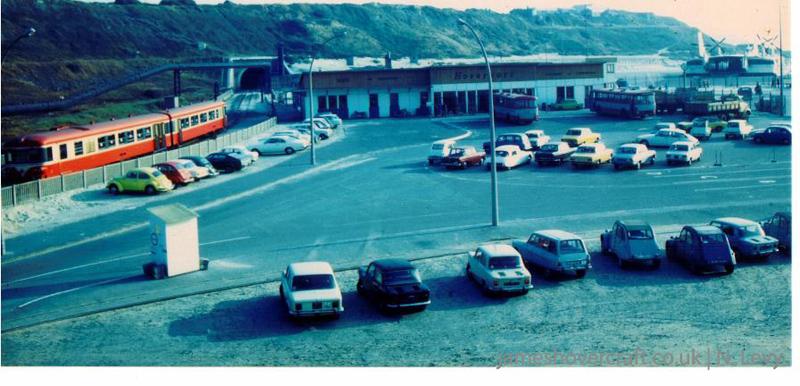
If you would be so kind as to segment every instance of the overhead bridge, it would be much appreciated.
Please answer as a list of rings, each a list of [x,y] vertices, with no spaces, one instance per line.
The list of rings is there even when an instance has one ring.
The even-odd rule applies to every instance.
[[[111,81],[97,84],[89,90],[72,95],[66,98],[53,101],[36,103],[3,105],[0,109],[3,115],[10,115],[61,110],[74,106],[108,92],[156,75],[164,72],[173,71],[174,75],[174,86],[176,95],[180,95],[180,71],[212,70],[230,70],[239,69],[260,71],[268,75],[273,64],[272,59],[263,61],[221,62],[205,62],[176,64],[167,64]],[[246,86],[251,87],[253,82],[251,79]],[[234,85],[226,85],[230,88]]]

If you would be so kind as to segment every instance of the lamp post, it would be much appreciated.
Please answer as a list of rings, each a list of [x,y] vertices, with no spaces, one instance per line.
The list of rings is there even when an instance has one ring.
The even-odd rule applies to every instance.
[[[492,217],[492,226],[499,226],[499,204],[498,193],[497,170],[497,166],[495,162],[495,153],[496,131],[494,118],[493,87],[491,68],[484,44],[473,27],[464,20],[459,18],[457,23],[468,28],[479,44],[485,61],[488,79],[489,105],[490,136],[491,166],[491,195]]]
[[[27,31],[15,38],[7,47],[2,54],[2,59],[0,59],[0,66],[6,59],[7,55],[16,44],[22,39],[32,37],[36,31],[34,27],[30,27]]]
[[[309,120],[310,144],[310,155],[311,159],[310,161],[311,165],[316,165],[315,139],[316,140],[314,124],[314,107],[313,84],[313,65],[320,51],[316,51],[311,60],[309,68],[308,84],[309,106]],[[325,41],[320,45],[323,47],[333,40],[345,36],[347,31],[336,34]]]

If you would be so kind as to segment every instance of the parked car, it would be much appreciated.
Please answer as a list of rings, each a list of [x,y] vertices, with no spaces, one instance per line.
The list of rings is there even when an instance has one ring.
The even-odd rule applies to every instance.
[[[552,110],[579,110],[583,108],[583,105],[579,103],[574,99],[562,99],[562,100],[550,105]]]
[[[722,269],[727,275],[734,272],[736,260],[727,237],[719,228],[708,225],[703,226],[684,226],[679,235],[671,237],[666,243],[666,257],[672,259],[676,259],[686,265],[691,272],[699,274]]]
[[[791,212],[777,212],[769,219],[761,222],[764,232],[768,235],[777,239],[779,249],[786,251],[791,251]]]
[[[504,134],[497,136],[495,144],[495,149],[505,145],[514,145],[518,147],[524,151],[533,151],[533,146],[528,136],[524,133],[511,133],[509,134]],[[490,142],[483,142],[483,149],[487,154],[491,154]]]
[[[729,217],[715,219],[709,224],[720,228],[726,235],[733,251],[738,258],[767,258],[778,250],[778,241],[776,238],[766,235],[763,229],[757,222],[741,218]]]
[[[486,152],[478,151],[472,146],[464,146],[462,147],[455,147],[451,148],[449,155],[441,161],[442,165],[448,168],[459,168],[463,169],[467,167],[478,165],[482,165],[486,156]]]
[[[533,288],[531,274],[525,267],[518,251],[509,245],[499,244],[492,244],[478,247],[475,252],[469,252],[466,268],[466,274],[468,278],[479,285],[486,294],[504,293],[520,293],[525,294]]]
[[[564,162],[569,159],[576,149],[565,142],[551,142],[542,146],[540,150],[536,152],[534,156],[535,160],[538,165],[555,164],[559,164]]]
[[[529,130],[524,133],[528,138],[530,142],[531,146],[533,150],[539,150],[543,145],[547,144],[550,140],[550,136],[545,134],[544,130],[532,129],[534,130]]]
[[[205,157],[199,156],[194,156],[190,155],[188,156],[183,156],[178,159],[188,160],[192,162],[198,167],[205,168],[208,172],[208,177],[215,177],[220,173],[214,167]]]
[[[589,128],[572,128],[567,131],[565,135],[560,140],[567,143],[572,147],[577,147],[583,144],[588,143],[596,143],[600,142],[601,138],[600,133],[595,133]]]
[[[694,162],[700,161],[702,156],[703,150],[698,143],[690,142],[675,142],[668,150],[666,153],[666,160],[668,165],[677,164],[685,164],[690,165]]]
[[[333,129],[333,127],[328,120],[325,119],[321,117],[316,117],[314,118],[315,126],[315,130],[318,129]],[[303,122],[306,126],[307,128],[309,123],[310,119],[306,118]]]
[[[773,125],[761,130],[755,130],[751,132],[751,138],[755,143],[764,144],[783,144],[787,145],[791,144],[792,133],[790,127]]]
[[[496,148],[495,153],[495,162],[498,169],[511,169],[521,165],[530,163],[532,160],[532,152],[521,150],[517,145],[503,145]]]
[[[248,150],[245,146],[234,145],[225,147],[219,150],[219,152],[226,153],[230,153],[238,155],[244,162],[244,166],[248,166],[252,164],[257,160],[259,156],[256,152]]]
[[[422,311],[431,303],[430,290],[422,281],[418,271],[409,261],[401,259],[380,259],[358,269],[357,293],[377,303],[383,311],[394,310]]]
[[[249,149],[261,155],[272,154],[285,154],[289,155],[305,149],[309,146],[306,142],[294,137],[274,136],[264,139],[262,139],[255,143],[250,145]]]
[[[169,191],[174,189],[174,184],[165,175],[155,168],[148,167],[130,169],[126,174],[112,179],[107,185],[108,191],[112,194],[116,194],[124,192],[142,192],[152,195],[161,192]]]
[[[336,129],[342,126],[343,122],[341,118],[336,114],[332,113],[322,113],[316,115],[328,121],[332,128]]]
[[[728,125],[726,127],[723,131],[724,137],[726,139],[746,139],[751,134],[753,127],[746,120],[737,119],[728,121]]]
[[[152,165],[152,167],[158,170],[166,176],[174,185],[185,186],[190,183],[195,181],[196,179],[193,175],[191,169],[187,168],[182,162],[176,161],[169,161]]]
[[[655,124],[654,129],[656,132],[661,129],[675,129],[677,128],[675,123],[671,122],[659,122]]]
[[[692,126],[692,122],[690,121],[682,121],[677,123],[675,128],[683,131],[688,134],[690,131]]]
[[[630,265],[648,265],[655,269],[659,268],[663,257],[663,253],[659,247],[652,227],[647,223],[639,221],[616,221],[610,230],[606,230],[600,237],[601,245],[601,253],[614,256],[618,261],[618,265],[623,269]]]
[[[700,122],[706,121],[710,129],[714,132],[720,132],[724,129],[727,124],[726,120],[723,120],[716,116],[705,116],[699,117],[694,118],[692,122],[693,126],[702,124]]]
[[[628,143],[629,144],[624,144],[617,148],[613,155],[612,162],[615,169],[628,168],[630,167],[640,169],[644,164],[651,165],[655,164],[656,153],[654,150],[648,149],[646,145],[642,144]]]
[[[317,127],[315,130],[316,139],[315,143],[319,143],[320,141],[329,139],[333,134],[333,129],[328,127],[322,128]],[[307,136],[311,137],[310,130],[306,127],[295,129],[300,133]]]
[[[310,146],[311,138],[310,133],[302,133],[295,129],[290,129],[288,130],[284,130],[276,131],[271,134],[271,137],[292,137],[297,139],[305,143]]]
[[[440,163],[442,159],[449,155],[451,148],[456,145],[456,140],[446,139],[444,140],[440,140],[433,143],[429,151],[428,158],[428,164],[433,165],[437,163]]]
[[[692,127],[689,133],[694,137],[701,141],[710,139],[712,133],[712,129],[707,120],[695,119],[693,123]]]
[[[526,264],[544,269],[547,276],[552,276],[556,273],[572,272],[579,278],[583,277],[591,266],[591,258],[582,239],[574,234],[560,230],[541,230],[533,233],[527,241],[519,240],[513,240],[512,245],[521,255]]]
[[[195,181],[205,178],[209,178],[210,174],[209,170],[205,167],[198,166],[193,162],[189,160],[182,159],[178,159],[173,161],[180,164],[184,168],[190,172]]]
[[[656,133],[639,135],[637,138],[637,142],[645,145],[648,147],[669,147],[674,143],[679,141],[698,142],[696,138],[679,129],[659,129]]]
[[[233,172],[238,171],[244,168],[246,160],[233,153],[214,152],[205,157],[213,166],[217,170],[223,172]]]
[[[599,165],[611,162],[613,155],[613,150],[608,148],[602,143],[596,143],[592,144],[584,144],[579,146],[570,158],[573,167],[599,166]]]
[[[300,263],[290,263],[282,275],[279,290],[281,300],[286,304],[288,312],[291,317],[302,317],[330,315],[338,318],[344,310],[341,291],[339,287],[332,268],[328,262],[298,262]]]

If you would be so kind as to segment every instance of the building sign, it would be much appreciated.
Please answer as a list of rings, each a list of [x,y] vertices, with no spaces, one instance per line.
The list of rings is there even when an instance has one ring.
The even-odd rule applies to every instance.
[[[417,69],[379,70],[355,71],[321,72],[315,72],[313,76],[314,87],[322,89],[333,88],[362,88],[366,89],[375,88],[428,88],[430,84],[429,71],[427,68]],[[307,88],[307,81],[305,73],[301,82],[301,87]]]
[[[527,81],[561,79],[598,78],[603,78],[603,63],[573,63],[553,64],[531,63],[508,63],[492,65],[493,81],[501,82],[506,81]],[[431,83],[436,84],[474,83],[487,81],[487,74],[484,65],[435,67],[431,68]]]

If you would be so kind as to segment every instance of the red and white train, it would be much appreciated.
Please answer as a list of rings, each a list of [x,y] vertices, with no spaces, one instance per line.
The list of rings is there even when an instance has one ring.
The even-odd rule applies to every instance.
[[[4,163],[2,171],[4,184],[22,182],[90,169],[142,156],[166,149],[175,148],[189,141],[223,130],[226,125],[225,102],[210,101],[143,115],[80,126],[68,126],[17,137],[3,144],[2,149]]]

